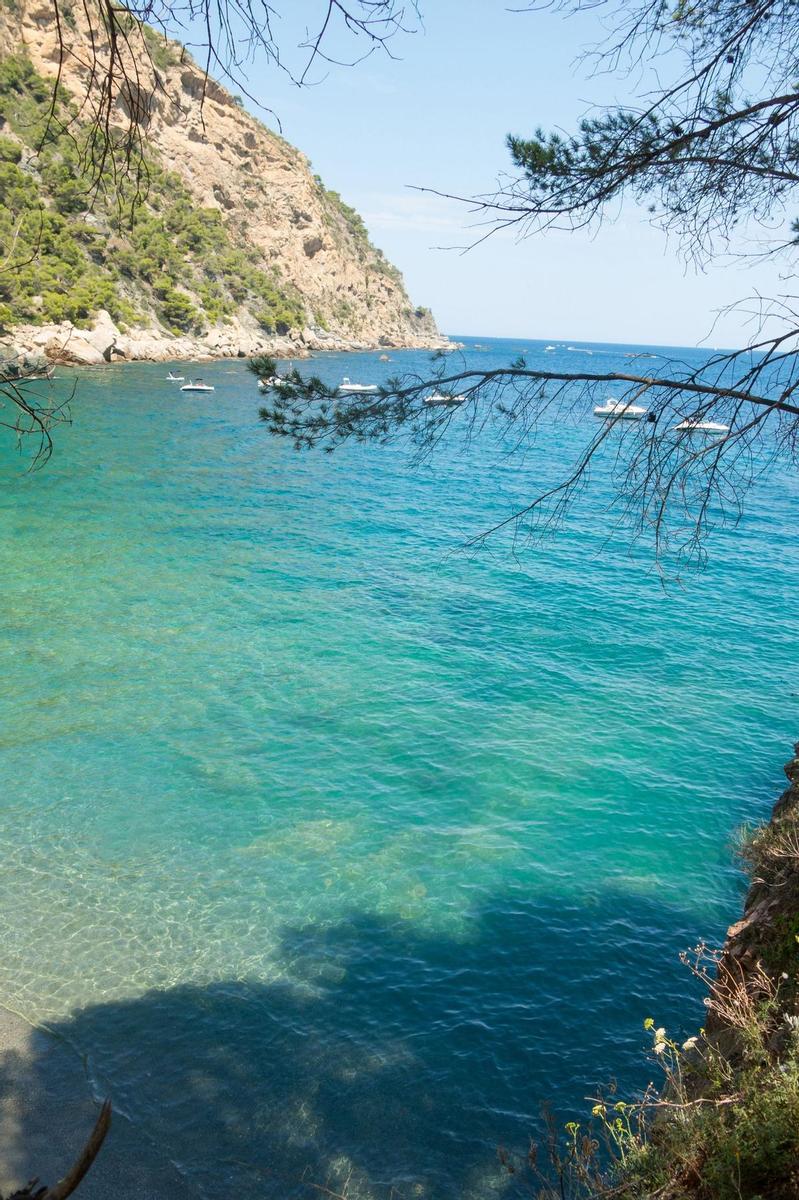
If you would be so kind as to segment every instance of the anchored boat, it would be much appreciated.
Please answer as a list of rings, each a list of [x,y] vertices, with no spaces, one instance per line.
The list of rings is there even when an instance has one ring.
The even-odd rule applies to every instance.
[[[687,433],[700,433],[722,435],[728,433],[730,428],[728,425],[722,423],[689,418],[684,420],[674,428],[674,432]]]
[[[607,419],[641,419],[647,412],[646,408],[631,403],[610,398],[603,405],[595,407],[593,411],[595,416]]]
[[[196,381],[189,381],[180,388],[181,392],[201,392],[203,393],[214,392],[215,389],[213,385],[209,385],[199,379]]]
[[[341,392],[351,394],[361,394],[376,393],[378,390],[378,386],[374,384],[363,384],[351,382],[348,377],[344,377],[338,389]]]

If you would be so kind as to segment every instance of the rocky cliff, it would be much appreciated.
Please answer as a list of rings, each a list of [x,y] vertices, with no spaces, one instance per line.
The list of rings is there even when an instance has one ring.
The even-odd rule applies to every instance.
[[[399,273],[371,243],[361,218],[313,174],[307,158],[243,109],[240,102],[203,73],[180,46],[131,21],[130,41],[138,78],[135,96],[123,78],[114,97],[110,135],[119,141],[135,108],[146,135],[128,179],[103,179],[98,190],[86,155],[87,116],[92,100],[91,63],[109,54],[102,40],[91,49],[86,13],[80,4],[60,4],[66,54],[61,55],[53,6],[46,0],[0,0],[0,237],[8,264],[0,278],[0,321],[17,344],[81,362],[114,355],[143,358],[275,352],[300,355],[304,349],[355,346],[435,347],[444,344],[428,311],[411,304]],[[61,86],[55,122],[48,120],[48,98],[61,61]]]

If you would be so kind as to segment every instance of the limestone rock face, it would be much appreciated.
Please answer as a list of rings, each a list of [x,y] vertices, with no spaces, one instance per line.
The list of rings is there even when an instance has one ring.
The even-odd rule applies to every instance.
[[[430,312],[412,305],[399,274],[369,242],[359,218],[319,183],[304,155],[244,110],[218,83],[208,79],[178,44],[160,42],[155,69],[145,49],[154,42],[139,30],[131,37],[140,74],[134,97],[129,86],[121,86],[115,102],[115,118],[123,128],[134,108],[146,126],[146,147],[165,167],[177,173],[198,205],[217,209],[235,244],[245,248],[254,266],[273,271],[299,291],[306,311],[305,329],[291,331],[291,343],[309,348],[323,344],[437,348],[449,344],[438,333]],[[0,53],[25,53],[42,75],[54,78],[60,57],[52,6],[42,0],[16,0],[14,6],[0,5]],[[62,69],[62,83],[79,103],[89,90],[89,31],[82,5],[70,6],[72,25]],[[206,354],[251,353],[258,347],[272,350],[276,339],[265,336],[249,313],[242,312],[238,323],[210,331],[203,344]],[[76,332],[69,340],[74,352],[90,356],[84,341],[107,361],[109,354],[134,356],[147,340],[146,331],[130,332],[127,350],[123,338],[109,327],[107,316],[100,316],[93,330]],[[172,336],[161,328],[148,331],[160,343]],[[99,56],[107,56],[109,47],[98,44]]]
[[[58,336],[50,339],[44,346],[45,353],[50,360],[78,365],[99,365],[106,361],[102,353],[85,337],[80,334],[69,331],[62,341]]]
[[[248,357],[265,352],[278,358],[302,359],[317,351],[367,350],[374,347],[369,341],[343,338],[331,333],[302,331],[295,337],[266,337],[254,321],[246,322],[236,319],[222,325],[214,325],[201,336],[177,335],[156,327],[135,329],[122,333],[105,310],[100,310],[92,328],[79,329],[69,322],[40,325],[19,325],[8,338],[0,340],[0,373],[10,377],[41,371],[49,362],[81,366],[94,366],[109,362],[197,360],[231,357]]]

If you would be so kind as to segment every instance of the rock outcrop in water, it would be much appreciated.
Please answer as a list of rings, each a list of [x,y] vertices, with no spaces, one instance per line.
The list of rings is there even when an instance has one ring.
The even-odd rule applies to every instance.
[[[381,346],[434,348],[445,345],[428,310],[412,305],[399,273],[371,243],[361,218],[313,174],[306,157],[248,113],[225,89],[207,77],[178,44],[164,41],[143,25],[134,28],[143,50],[138,64],[150,189],[133,227],[127,228],[108,188],[91,203],[80,191],[80,161],[68,139],[50,135],[42,154],[35,153],[45,117],[43,96],[55,78],[60,54],[52,5],[41,0],[5,0],[0,9],[0,166],[4,173],[0,236],[9,245],[35,209],[44,213],[54,232],[49,255],[63,255],[57,270],[24,268],[22,281],[6,270],[10,295],[0,295],[0,320],[18,347],[69,361],[92,362],[116,357],[153,358],[241,355],[264,351],[299,356],[311,349],[357,349]],[[63,111],[84,99],[89,85],[89,33],[82,5],[68,3],[60,8],[69,44],[61,74]],[[113,108],[122,128],[129,117],[129,97],[121,86]]]

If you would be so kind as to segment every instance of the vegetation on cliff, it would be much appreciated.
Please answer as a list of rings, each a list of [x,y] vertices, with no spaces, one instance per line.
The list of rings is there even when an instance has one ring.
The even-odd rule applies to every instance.
[[[442,341],[429,311],[413,307],[398,272],[372,244],[360,216],[316,177],[304,155],[250,114],[179,45],[165,36],[170,24],[158,21],[158,31],[143,22],[154,12],[67,3],[44,9],[28,0],[0,0],[0,338],[7,363],[4,394],[12,418],[5,423],[18,435],[32,432],[40,444],[34,461],[45,461],[52,446],[50,427],[65,417],[66,405],[24,387],[27,374],[42,369],[44,358],[94,363],[98,357],[156,358],[175,353],[233,355],[264,351],[274,335],[334,349],[350,341],[391,346],[439,345]],[[93,330],[99,310],[107,310],[116,327],[101,321],[102,345],[52,326],[63,322]],[[211,58],[225,79],[224,56]]]
[[[165,35],[176,32],[151,9],[99,8],[68,1],[49,12],[27,0],[0,0],[0,131],[4,172],[0,197],[0,333],[20,323],[70,322],[86,327],[103,307],[130,337],[119,353],[146,354],[164,331],[227,354],[262,349],[267,336],[305,332],[307,340],[354,339],[373,344],[414,345],[440,341],[432,316],[411,304],[399,273],[372,243],[360,215],[313,174],[303,154],[249,113],[179,44]],[[224,54],[210,56],[215,70],[227,78]]]
[[[234,246],[217,209],[196,208],[178,175],[165,170],[154,158],[137,157],[125,179],[92,179],[84,150],[85,132],[74,122],[75,112],[62,87],[51,110],[52,83],[38,74],[23,56],[7,56],[0,61],[0,103],[6,136],[0,137],[0,252],[8,265],[0,277],[0,322],[5,328],[24,321],[37,323],[70,320],[78,326],[88,324],[98,308],[106,308],[116,320],[133,324],[153,316],[172,332],[198,331],[231,315],[242,304],[251,309],[266,332],[283,333],[306,322],[301,298],[293,286],[251,265],[246,252]],[[138,185],[146,177],[146,192]]]

